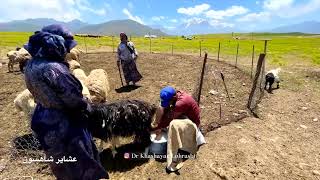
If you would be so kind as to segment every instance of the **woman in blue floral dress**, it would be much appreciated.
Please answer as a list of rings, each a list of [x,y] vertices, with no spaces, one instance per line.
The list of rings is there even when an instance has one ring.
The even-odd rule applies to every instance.
[[[45,27],[30,37],[28,44],[24,45],[32,56],[32,60],[27,64],[25,71],[25,80],[27,87],[32,94],[37,104],[32,118],[31,127],[44,150],[47,157],[53,156],[54,162],[49,165],[57,179],[70,180],[92,180],[108,178],[108,174],[104,169],[100,163],[98,152],[90,134],[87,129],[88,117],[90,110],[90,106],[82,95],[82,88],[81,84],[69,71],[68,65],[64,60],[65,55],[77,44],[73,39],[72,34],[62,26],[58,25],[51,25]],[[72,162],[56,163],[59,159],[71,157],[76,159],[76,162]]]

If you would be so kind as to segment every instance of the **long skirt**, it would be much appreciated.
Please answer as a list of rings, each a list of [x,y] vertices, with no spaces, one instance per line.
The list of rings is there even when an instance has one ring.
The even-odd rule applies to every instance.
[[[99,155],[90,133],[85,127],[77,126],[70,123],[72,121],[79,121],[79,119],[70,120],[65,115],[58,110],[45,110],[38,106],[37,106],[32,120],[31,127],[33,131],[40,143],[46,155],[46,158],[54,159],[49,165],[55,177],[59,180],[97,180],[103,178],[108,178],[108,174],[100,163]],[[64,161],[66,159],[72,159],[72,162]]]
[[[137,68],[136,64],[134,60],[130,60],[126,61],[121,61],[121,64],[124,75],[125,80],[128,85],[131,80],[134,84],[135,83],[141,80],[142,79],[142,75],[139,72]]]

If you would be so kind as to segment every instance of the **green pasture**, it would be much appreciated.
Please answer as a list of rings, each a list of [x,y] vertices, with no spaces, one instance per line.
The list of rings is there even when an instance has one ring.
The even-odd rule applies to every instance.
[[[192,40],[185,40],[179,36],[158,37],[158,38],[151,39],[151,51],[157,53],[165,53],[172,54],[172,50],[174,54],[180,53],[191,54],[200,54],[200,43],[201,45],[202,55],[206,50],[211,58],[217,58],[219,43],[220,41],[220,60],[231,60],[235,59],[238,43],[239,45],[239,59],[245,59],[250,63],[254,44],[255,48],[255,58],[260,53],[264,51],[264,39],[272,39],[268,42],[267,51],[268,63],[275,65],[283,66],[294,63],[307,63],[313,65],[320,65],[320,35],[310,35],[298,33],[280,34],[263,33],[243,34],[235,33],[233,37],[239,37],[238,39],[232,38],[232,34],[218,34],[198,35]],[[106,36],[101,38],[75,37],[80,48],[85,51],[90,51],[97,49],[109,51],[116,50],[119,42],[119,37]],[[0,56],[5,56],[6,52],[18,46],[22,46],[26,42],[32,33],[12,32],[0,32]],[[139,52],[150,52],[150,39],[142,37],[137,37],[129,36],[136,46]]]

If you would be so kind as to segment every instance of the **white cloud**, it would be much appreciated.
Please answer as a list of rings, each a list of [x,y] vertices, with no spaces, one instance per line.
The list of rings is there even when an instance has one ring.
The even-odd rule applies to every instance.
[[[91,13],[102,16],[105,15],[106,15],[106,10],[103,8],[99,9],[95,9],[91,7],[90,6],[90,2],[89,4],[88,0],[75,0],[76,5],[79,9],[79,10],[91,12]],[[72,0],[68,0],[70,1]]]
[[[260,21],[268,21],[270,19],[271,15],[269,12],[261,12],[259,13],[251,13],[237,19],[236,21],[241,22],[245,22]]]
[[[128,10],[128,9],[125,8],[121,11],[126,15],[127,15],[129,19],[133,20],[141,24],[145,24],[140,17],[132,15]]]
[[[2,21],[21,20],[29,18],[53,18],[57,20],[64,21],[69,21],[75,19],[82,19],[82,13],[90,13],[103,16],[107,14],[106,6],[102,6],[104,7],[99,9],[94,9],[91,5],[88,0],[46,0],[48,1],[40,0],[29,0],[25,1],[17,0],[11,0],[9,1],[5,1],[1,2],[0,11],[0,16]]]
[[[249,11],[248,9],[241,6],[231,6],[231,7],[225,10],[210,10],[205,13],[206,15],[206,17],[214,19],[223,19],[225,17],[230,17],[238,15],[241,15],[247,13]]]
[[[184,14],[192,16],[193,15],[198,15],[202,13],[210,8],[210,6],[211,5],[207,4],[203,3],[205,4],[197,5],[193,7],[184,8],[184,7],[177,9],[177,12],[181,14]]]
[[[79,10],[74,8],[76,4],[74,0],[66,0],[68,1],[60,0],[52,0],[48,1],[38,0],[30,0],[26,1],[16,0],[12,0],[6,1],[1,2],[0,11],[0,16],[4,21],[19,20],[30,18],[53,18],[57,20],[65,21],[69,21],[75,19],[81,19],[81,15]]]
[[[153,16],[151,19],[154,21],[160,21],[165,19],[165,17],[163,16]]]
[[[315,11],[320,9],[320,0],[310,0],[306,2],[298,4],[293,1],[295,0],[280,0],[282,1],[274,0],[265,0],[263,4],[263,8],[267,11],[268,11],[274,15],[285,18],[291,18],[301,16],[310,13],[315,12]]]
[[[170,22],[175,23],[179,22],[178,21],[177,19],[171,19]]]
[[[195,17],[193,18],[185,19],[183,20],[186,24],[185,28],[186,27],[187,28],[192,25],[197,24],[199,24],[206,21],[206,20],[202,18]]]
[[[265,0],[263,3],[263,7],[268,10],[276,11],[282,8],[288,7],[292,5],[294,1],[295,0]]]
[[[260,4],[260,1],[257,1],[255,2],[257,6],[258,5]]]

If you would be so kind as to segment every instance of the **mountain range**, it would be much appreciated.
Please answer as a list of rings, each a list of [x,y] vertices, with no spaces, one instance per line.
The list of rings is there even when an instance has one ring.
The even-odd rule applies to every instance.
[[[19,32],[33,32],[38,30],[42,28],[43,26],[51,24],[62,24],[70,30],[75,33],[89,34],[98,35],[117,35],[121,32],[125,32],[129,35],[142,36],[150,33],[151,34],[159,36],[163,36],[168,35],[158,29],[154,29],[150,27],[141,24],[135,21],[131,20],[114,20],[99,24],[91,24],[85,23],[79,20],[75,20],[68,22],[63,22],[52,19],[44,18],[39,18],[37,19],[16,20],[4,23],[0,23],[0,31]]]
[[[191,21],[187,23],[183,23],[177,27],[168,29],[159,25],[152,25],[150,26],[144,25],[132,20],[114,20],[98,24],[90,24],[83,22],[79,20],[75,20],[68,22],[63,22],[52,19],[44,18],[35,19],[17,20],[4,23],[0,23],[0,31],[30,32],[32,32],[41,29],[43,26],[51,24],[62,24],[75,33],[87,34],[102,35],[117,35],[121,32],[126,32],[128,35],[141,36],[148,34],[151,34],[159,36],[172,35],[180,35],[203,34],[221,33],[240,32],[245,32],[243,30],[228,26],[210,24],[207,20],[195,21]],[[291,25],[281,26],[277,28],[266,30],[259,30],[259,32],[267,32],[280,33],[297,32],[315,34],[320,34],[320,22],[314,21],[307,21]]]
[[[307,21],[300,23],[296,24],[283,26],[270,30],[270,32],[282,33],[293,32],[299,32],[313,34],[320,34],[320,22],[314,21]]]

